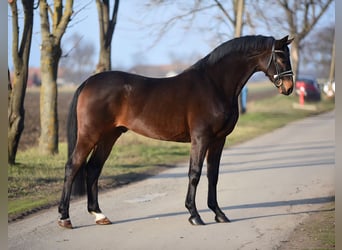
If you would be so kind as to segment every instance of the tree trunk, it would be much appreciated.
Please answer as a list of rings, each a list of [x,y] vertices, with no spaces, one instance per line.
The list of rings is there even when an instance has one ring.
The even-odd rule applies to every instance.
[[[246,0],[238,0],[234,2],[236,6],[233,6],[236,8],[235,21],[236,19],[234,30],[234,37],[240,37],[242,34],[243,23],[244,7],[244,1]],[[248,92],[246,88],[248,87],[244,86],[245,89],[242,90],[238,98],[239,108],[239,113],[245,113],[246,111],[247,94]]]
[[[16,76],[15,84],[12,90],[9,104],[8,109],[8,119],[9,123],[8,132],[8,164],[15,164],[15,160],[20,138],[24,127],[24,116],[25,118],[24,102],[26,86],[27,78],[27,70],[22,68],[21,72],[18,72]]]
[[[333,47],[332,45],[331,60],[329,76],[329,83],[332,84],[335,78],[335,40],[336,42],[335,38],[335,34],[334,33]]]
[[[296,39],[295,38],[291,44],[291,52],[290,50],[291,58],[292,70],[294,74],[294,81],[295,81],[298,75],[299,71],[299,48],[300,50],[299,45],[300,47],[299,43],[300,41]]]
[[[95,72],[97,73],[111,70],[111,47],[110,45],[106,47],[104,44],[101,44],[100,49],[99,61],[96,67],[96,71]]]
[[[114,6],[112,11],[112,15],[110,17],[110,0],[96,0],[99,22],[99,29],[100,47],[99,60],[95,72],[97,73],[111,70],[111,43],[115,28],[117,21],[117,17],[119,5],[119,0],[114,0]]]
[[[58,65],[59,59],[61,55],[61,49],[57,45],[52,45],[50,41],[44,41],[42,46],[41,55],[41,78],[42,82],[40,90],[40,116],[41,132],[39,142],[39,149],[42,154],[54,154],[58,153],[58,126],[57,103],[57,75]]]
[[[24,24],[21,42],[19,47],[19,29],[18,18],[17,3],[14,1],[9,1],[12,13],[12,32],[13,36],[12,51],[12,55],[14,67],[14,74],[12,84],[11,83],[9,70],[8,73],[9,94],[8,111],[8,164],[15,164],[15,159],[21,135],[24,128],[24,120],[25,116],[24,103],[28,74],[28,64],[30,52],[32,34],[33,20],[33,8],[34,0],[27,0],[22,2],[24,10]]]
[[[236,13],[236,21],[235,26],[234,37],[240,37],[242,34],[243,21],[244,7],[244,1],[246,0],[237,0]]]
[[[73,0],[68,0],[64,1],[58,0],[54,0],[53,5],[47,3],[47,0],[40,0],[39,4],[40,12],[40,19],[42,43],[41,48],[41,76],[42,80],[40,96],[40,116],[41,132],[39,140],[39,149],[42,154],[54,154],[58,153],[58,126],[57,103],[57,77],[58,65],[61,55],[61,40],[71,19],[73,3]],[[51,28],[50,26],[50,22],[52,22]]]

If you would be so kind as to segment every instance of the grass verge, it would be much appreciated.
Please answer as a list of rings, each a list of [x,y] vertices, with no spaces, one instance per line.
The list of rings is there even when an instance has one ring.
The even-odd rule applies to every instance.
[[[41,156],[37,148],[17,152],[17,164],[8,167],[8,217],[11,221],[43,208],[57,204],[61,191],[64,175],[64,166],[66,159],[66,143],[59,143],[59,154],[52,156]],[[105,165],[99,181],[100,189],[105,190],[148,177],[166,168],[174,166],[178,162],[188,160],[190,145],[182,143],[165,142],[150,139],[128,132],[119,139]],[[287,97],[278,95],[277,96],[253,102],[248,103],[248,113],[241,115],[237,125],[232,134],[228,136],[227,145],[232,146],[283,126],[292,121],[324,112],[334,109],[334,100],[324,98],[320,103],[315,103],[316,107],[315,111],[293,109],[292,104],[298,101],[296,96]]]
[[[320,209],[320,211],[310,214],[309,217],[299,224],[291,234],[289,238],[280,246],[278,250],[309,249],[331,250],[335,249],[335,202],[331,202]]]

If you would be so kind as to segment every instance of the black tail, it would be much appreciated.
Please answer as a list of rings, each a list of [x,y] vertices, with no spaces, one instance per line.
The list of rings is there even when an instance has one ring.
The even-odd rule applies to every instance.
[[[78,98],[84,86],[83,82],[78,88],[75,92],[75,93],[71,102],[67,121],[67,130],[68,152],[68,159],[70,159],[76,145],[78,127],[77,126],[77,114],[76,110],[77,106]],[[86,185],[85,178],[86,178],[84,165],[82,166],[76,176],[73,183],[72,192],[72,196],[80,196],[85,195],[86,191]]]

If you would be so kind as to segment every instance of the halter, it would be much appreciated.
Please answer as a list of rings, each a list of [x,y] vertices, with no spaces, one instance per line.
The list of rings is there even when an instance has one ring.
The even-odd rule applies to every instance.
[[[292,76],[294,75],[292,69],[281,72],[280,73],[279,67],[276,61],[276,57],[275,53],[284,53],[284,51],[280,50],[275,50],[275,45],[273,42],[272,48],[272,52],[268,62],[266,72],[267,72],[270,66],[272,61],[273,61],[274,65],[275,65],[276,73],[277,74],[273,75],[274,85],[278,88],[282,86],[283,84],[282,78],[285,76]]]

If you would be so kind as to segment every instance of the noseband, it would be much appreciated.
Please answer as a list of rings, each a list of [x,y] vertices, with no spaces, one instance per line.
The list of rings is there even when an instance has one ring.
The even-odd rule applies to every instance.
[[[277,88],[282,87],[283,83],[282,78],[285,76],[292,76],[294,75],[292,69],[281,72],[280,73],[279,66],[276,61],[276,53],[284,53],[284,51],[280,50],[275,50],[275,46],[273,42],[272,48],[272,52],[268,62],[266,72],[268,71],[271,64],[273,62],[275,66],[276,72],[276,73],[273,77],[274,84]]]

